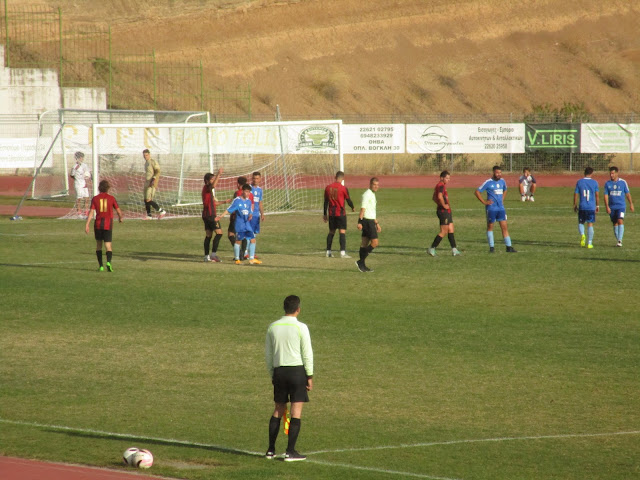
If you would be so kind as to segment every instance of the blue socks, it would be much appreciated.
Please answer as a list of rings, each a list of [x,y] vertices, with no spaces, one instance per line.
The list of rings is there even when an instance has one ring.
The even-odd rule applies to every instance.
[[[590,243],[591,245],[593,240],[594,234],[594,228],[593,226],[589,226],[587,232],[588,230],[588,234],[587,236],[589,245]]]
[[[580,235],[584,235],[585,233],[585,229],[584,224],[580,223],[579,222],[578,227]]]
[[[507,247],[511,247],[512,246],[510,236],[506,236],[508,237],[504,237],[504,242]]]
[[[236,243],[234,243],[234,255],[235,259],[241,259],[240,256],[240,251],[241,245]]]
[[[256,243],[250,243],[249,246],[249,255],[250,259],[254,259],[255,255],[256,245]]]
[[[494,236],[493,231],[487,231],[487,239],[490,247],[494,247]]]

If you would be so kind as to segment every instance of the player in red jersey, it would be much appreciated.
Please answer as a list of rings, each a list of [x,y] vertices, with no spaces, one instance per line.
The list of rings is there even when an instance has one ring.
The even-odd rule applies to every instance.
[[[348,189],[343,185],[344,175],[343,171],[338,171],[335,177],[335,181],[327,186],[324,193],[324,213],[323,218],[324,222],[329,224],[329,233],[327,236],[327,246],[326,257],[332,257],[332,243],[336,230],[339,230],[340,238],[340,246],[341,258],[352,258],[346,252],[346,236],[347,220],[345,208],[345,201],[350,207],[353,213],[354,209],[354,205],[349,195]]]
[[[90,223],[93,218],[95,212],[94,234],[96,241],[96,254],[99,264],[99,271],[104,271],[102,252],[102,244],[104,243],[106,250],[107,264],[106,262],[107,272],[113,272],[111,263],[112,257],[112,239],[113,217],[113,210],[115,209],[118,215],[119,223],[123,221],[122,213],[115,198],[108,193],[111,184],[106,180],[102,180],[99,184],[98,189],[100,193],[92,198],[91,205],[87,220],[85,226],[85,232],[89,234]]]
[[[217,255],[217,251],[222,234],[220,223],[215,221],[216,213],[216,206],[222,203],[228,203],[231,201],[223,202],[218,202],[215,196],[215,189],[222,173],[224,169],[220,168],[215,176],[211,173],[204,174],[204,185],[202,191],[202,196],[203,206],[202,217],[204,224],[205,231],[204,248],[204,262],[219,262],[221,261]],[[211,256],[209,253],[214,230],[216,234],[211,250]]]
[[[437,214],[440,224],[440,231],[436,236],[431,246],[427,251],[430,256],[436,256],[436,249],[443,238],[447,234],[452,250],[452,256],[458,256],[462,253],[457,249],[454,234],[454,226],[452,216],[446,185],[450,180],[450,173],[446,170],[441,172],[439,182],[434,189],[433,200],[437,205]]]

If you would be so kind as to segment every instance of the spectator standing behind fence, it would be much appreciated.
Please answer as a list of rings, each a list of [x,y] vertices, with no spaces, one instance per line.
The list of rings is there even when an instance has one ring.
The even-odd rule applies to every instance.
[[[155,209],[158,214],[158,218],[162,218],[166,214],[165,210],[160,208],[158,204],[154,200],[155,195],[160,175],[160,167],[157,161],[151,158],[149,149],[144,149],[142,153],[145,161],[145,178],[146,180],[144,192],[144,197],[146,212],[146,219],[149,220],[153,219],[151,212],[151,206]]]

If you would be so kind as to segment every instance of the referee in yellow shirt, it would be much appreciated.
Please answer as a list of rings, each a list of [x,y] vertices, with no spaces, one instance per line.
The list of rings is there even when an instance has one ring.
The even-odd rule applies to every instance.
[[[376,193],[379,188],[379,179],[375,177],[370,179],[370,187],[362,194],[361,209],[359,215],[358,230],[362,231],[362,239],[359,254],[360,259],[355,262],[360,272],[373,272],[366,266],[365,261],[366,257],[378,246],[378,235],[381,231],[381,228],[376,217],[376,212],[377,204]]]
[[[275,408],[269,423],[269,446],[265,457],[272,460],[275,456],[275,445],[279,430],[281,419],[285,414],[287,403],[291,402],[291,417],[287,450],[283,460],[287,462],[305,460],[306,457],[295,450],[296,443],[301,427],[301,414],[304,403],[309,402],[308,393],[313,387],[313,354],[310,335],[307,325],[297,320],[300,310],[300,298],[292,294],[284,299],[284,316],[271,324],[268,328],[266,337],[265,354],[266,365],[272,380],[274,395]]]

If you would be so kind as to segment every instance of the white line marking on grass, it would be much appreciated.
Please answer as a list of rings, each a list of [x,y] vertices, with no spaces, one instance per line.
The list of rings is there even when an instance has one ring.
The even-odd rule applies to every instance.
[[[396,449],[451,445],[490,442],[497,442],[518,441],[551,439],[582,438],[628,435],[636,435],[640,434],[640,430],[634,431],[611,432],[603,433],[565,434],[533,436],[513,437],[503,437],[479,439],[454,440],[450,441],[420,443],[356,448],[351,448],[308,452],[308,455],[314,455],[326,453],[341,453],[350,452],[371,451],[391,449]]]
[[[4,265],[21,266],[28,266],[51,265],[59,265],[74,264],[78,264],[95,263],[95,260],[80,261],[62,262],[45,262],[23,263],[3,263]]]
[[[435,476],[424,474],[391,470],[371,467],[366,467],[349,464],[327,462],[315,460],[307,458],[307,462],[320,465],[365,471],[403,476],[408,477],[420,478],[432,480],[461,480],[455,478]]]
[[[146,440],[161,443],[182,445],[192,447],[199,447],[215,449],[231,453],[238,453],[256,456],[263,456],[264,452],[255,452],[218,445],[186,441],[182,440],[161,438],[131,434],[126,434],[90,429],[78,428],[56,425],[43,424],[35,422],[17,421],[0,418],[0,423],[26,426],[71,432],[83,433],[87,434],[130,439],[143,441]]]

